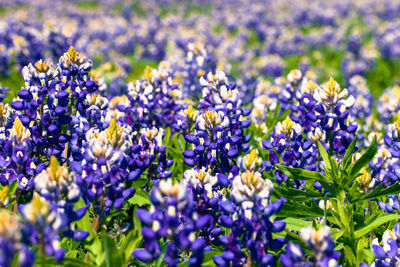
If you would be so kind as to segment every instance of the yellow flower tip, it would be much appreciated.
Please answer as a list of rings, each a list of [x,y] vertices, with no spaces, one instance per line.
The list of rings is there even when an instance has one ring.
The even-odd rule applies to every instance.
[[[244,159],[243,163],[245,167],[247,170],[252,169],[253,165],[256,167],[259,166],[262,161],[258,156],[258,151],[257,149],[253,149],[250,153],[245,156],[244,155]]]
[[[71,56],[76,56],[78,53],[74,47],[74,46],[71,45],[68,50],[67,53]]]
[[[16,222],[16,217],[11,216],[7,211],[3,210],[1,210],[0,213],[0,233],[5,236],[6,232],[10,231],[10,227],[14,230],[18,225],[17,220]]]
[[[302,74],[300,70],[298,69],[294,69],[289,72],[289,76],[294,76],[292,77],[300,78]]]
[[[91,77],[91,78],[95,78],[99,76],[100,76],[100,71],[93,69],[90,71],[89,72],[89,73]]]
[[[192,105],[188,105],[190,106],[186,109],[185,113],[188,118],[193,121],[195,118],[197,112],[193,107]]]
[[[337,93],[340,91],[340,86],[331,76],[329,80],[326,84],[326,86],[330,95],[334,95],[332,94]]]
[[[128,97],[126,95],[122,95],[120,96],[116,96],[112,98],[110,102],[111,104],[111,106],[115,106],[119,104],[124,104],[127,100],[128,102]]]
[[[70,46],[68,50],[63,56],[64,61],[68,64],[72,63],[75,64],[79,63],[80,59],[81,59],[80,55],[73,46]]]
[[[199,43],[194,43],[193,46],[193,48],[196,52],[201,50],[201,44]]]
[[[34,68],[35,66],[35,68],[38,72],[42,72],[44,73],[48,71],[50,67],[46,62],[41,59],[40,60],[36,62]]]
[[[310,80],[307,84],[306,87],[310,92],[316,89],[318,86],[316,83]]]
[[[307,78],[312,78],[316,77],[316,75],[314,71],[310,70],[308,70],[305,75]]]
[[[107,142],[111,144],[115,147],[120,145],[121,141],[123,141],[123,128],[117,124],[115,119],[113,118],[112,118],[109,126],[106,130],[106,136]]]
[[[50,176],[52,179],[53,180],[58,181],[58,177],[61,175],[61,171],[60,168],[61,168],[60,164],[55,156],[52,156],[50,160],[50,163],[48,168],[49,170]]]
[[[206,177],[206,172],[202,169],[200,169],[198,173],[195,173],[195,177],[201,182],[204,183],[204,181]]]
[[[37,214],[41,215],[47,215],[49,212],[49,206],[45,199],[39,195],[38,194],[34,194],[31,204],[32,205],[31,208],[30,212],[35,218]],[[32,216],[31,218],[33,218]]]
[[[52,21],[48,20],[46,20],[44,24],[47,28],[53,28],[55,25]]]
[[[107,129],[110,133],[114,133],[114,132],[118,131],[118,130],[120,127],[116,122],[114,118],[112,118],[110,122],[110,124],[108,128]]]
[[[198,69],[197,76],[200,77],[205,75],[205,71],[201,69],[199,71]]]
[[[161,61],[159,64],[159,68],[163,69],[167,69],[169,66],[169,65],[168,61]]]
[[[396,115],[398,116],[397,117],[394,123],[395,126],[398,132],[399,131],[400,133],[400,113]]]
[[[3,189],[0,190],[0,203],[3,203],[4,204],[8,198],[9,191],[9,187],[8,186],[4,186]]]
[[[205,120],[209,122],[212,126],[215,126],[216,125],[217,117],[218,114],[213,110],[207,110],[204,114],[203,116]]]
[[[12,135],[16,137],[18,143],[21,144],[24,138],[28,137],[29,135],[29,134],[23,125],[19,117],[16,117],[14,121],[14,124],[12,130],[13,134]]]
[[[102,65],[102,70],[105,71],[111,71],[113,67],[113,64],[110,62],[108,62]]]
[[[13,127],[17,129],[20,129],[24,127],[19,117],[16,117],[14,122],[14,126]]]
[[[152,68],[150,66],[146,66],[146,68],[145,68],[143,77],[148,81],[151,82],[151,81],[153,77],[152,72]]]
[[[284,127],[286,130],[290,130],[294,125],[294,123],[290,118],[288,115],[285,120],[283,122]]]
[[[246,172],[242,173],[241,178],[242,183],[250,187],[257,187],[258,183],[260,182],[262,178],[259,172],[256,172],[248,170]]]
[[[371,179],[371,174],[367,172],[367,171],[365,168],[361,170],[362,175],[358,177],[357,177],[356,181],[361,185],[368,185],[370,183]]]

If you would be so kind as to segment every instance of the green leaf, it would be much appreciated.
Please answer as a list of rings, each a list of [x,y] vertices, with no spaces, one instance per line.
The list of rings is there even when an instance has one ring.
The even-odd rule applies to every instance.
[[[281,210],[276,214],[276,216],[300,218],[312,218],[323,217],[324,215],[324,211],[316,205],[312,207],[310,207],[304,204],[296,203],[294,204],[284,203]]]
[[[125,266],[123,258],[120,251],[117,247],[115,241],[105,232],[104,231],[102,235],[103,243],[103,249],[106,255],[104,265],[106,267]]]
[[[276,186],[274,189],[278,191],[283,196],[287,199],[298,200],[309,200],[309,198],[313,198],[324,199],[325,195],[315,191],[308,188],[305,188],[302,190],[291,188],[287,188]]]
[[[277,122],[281,122],[286,119],[287,116],[291,113],[291,109],[288,109],[286,110],[281,114],[277,120]]]
[[[319,141],[318,143],[319,151],[322,157],[324,162],[327,169],[330,170],[332,169],[332,166],[330,158],[327,152],[323,146]]]
[[[68,258],[68,257],[64,259],[63,264],[64,266],[73,267],[94,267],[94,265],[93,265],[88,262],[86,262],[80,259],[76,258]]]
[[[329,197],[335,197],[337,193],[337,189],[333,183],[333,185],[323,181],[319,181],[321,185],[324,189],[330,193],[331,193],[331,196]]]
[[[142,206],[151,204],[150,200],[149,199],[149,193],[140,188],[139,187],[136,191],[134,196],[128,200],[128,202],[134,205]]]
[[[142,175],[139,179],[132,182],[132,187],[136,188],[136,189],[144,187],[148,182],[148,178],[146,176]]]
[[[302,231],[300,230],[306,227],[311,226],[312,226],[312,222],[303,220],[301,219],[291,218],[287,218],[286,220],[285,218],[286,224],[286,229],[291,230],[298,231]]]
[[[374,157],[377,152],[377,143],[376,136],[375,136],[372,143],[371,144],[362,156],[356,161],[351,169],[350,173],[350,177],[351,176],[355,177],[363,167],[367,165]]]
[[[91,257],[94,262],[96,262],[96,265],[100,265],[103,261],[105,256],[102,250],[102,247],[101,242],[97,234],[92,227],[92,224],[90,220],[89,212],[86,212],[85,216],[80,220],[76,222],[77,228],[77,229],[84,230],[89,232],[89,237],[83,242],[83,246],[87,249],[92,253],[93,257]],[[78,201],[77,206],[78,208],[82,207],[85,205],[83,199],[82,201],[82,198]]]
[[[369,248],[369,240],[366,238],[360,238],[357,244],[357,264],[359,264],[363,262],[369,262],[373,260],[374,256]]]
[[[331,236],[334,241],[335,241],[341,237],[344,233],[344,232],[336,228],[331,228]]]
[[[270,110],[268,113],[268,116],[266,120],[267,130],[268,128],[267,137],[273,130],[273,129],[278,122],[281,122],[291,113],[291,109],[284,110],[280,116],[279,115],[280,112],[282,111],[281,108],[280,102],[278,102],[277,106],[274,113],[273,114]]]
[[[345,261],[346,261],[345,264],[347,266],[358,266],[356,258],[352,250],[349,246],[345,246],[344,248],[345,256],[346,254]]]
[[[124,253],[126,263],[128,261],[131,256],[132,252],[142,244],[143,238],[141,234],[141,224],[136,214],[137,207],[136,207],[133,212],[133,227],[134,227],[125,237],[122,241],[120,245],[120,249],[122,253]]]
[[[355,147],[357,142],[357,136],[355,136],[355,137],[350,145],[347,149],[343,158],[342,163],[343,168],[346,170],[351,166],[353,153]]]
[[[353,203],[357,201],[370,199],[382,196],[388,195],[392,195],[400,193],[400,182],[396,182],[396,183],[386,188],[383,188],[384,185],[382,183],[377,186],[376,189],[367,194],[360,197],[352,201]]]
[[[169,143],[171,139],[171,129],[170,127],[166,127],[164,130],[164,134],[163,141],[164,144],[169,144]]]
[[[307,170],[299,168],[293,168],[280,164],[276,164],[277,168],[279,169],[285,174],[289,177],[296,180],[315,180],[329,182],[325,176],[318,172],[312,171]]]
[[[184,157],[182,153],[183,152],[179,150],[181,149],[177,149],[171,146],[167,145],[166,144],[166,149],[167,153],[171,155],[173,157],[171,158],[177,159],[175,158],[183,159]]]
[[[373,212],[373,214],[369,216],[368,217],[365,221],[365,224],[363,225],[368,225],[374,221],[384,213],[382,210],[378,210],[380,211]]]
[[[370,224],[369,224],[358,230],[354,232],[354,238],[357,239],[364,235],[368,233],[372,230],[376,228],[385,223],[392,221],[396,221],[400,220],[400,215],[396,214],[389,214],[385,216],[383,216],[377,219]]]
[[[344,169],[342,172],[342,174],[341,187],[347,190],[351,184],[352,183],[361,175],[362,175],[361,173],[355,174],[357,175],[352,175],[348,174]]]
[[[16,194],[15,193],[18,187],[18,179],[14,179],[16,180],[13,180],[11,184],[9,186],[8,191],[8,195],[12,196]]]

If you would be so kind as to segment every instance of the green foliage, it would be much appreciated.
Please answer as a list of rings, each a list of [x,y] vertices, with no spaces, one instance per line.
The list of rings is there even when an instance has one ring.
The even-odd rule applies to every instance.
[[[397,183],[387,188],[380,186],[366,195],[361,189],[357,189],[356,178],[360,175],[360,171],[367,166],[377,152],[376,138],[357,161],[353,162],[353,155],[357,140],[357,136],[347,150],[341,162],[338,162],[332,158],[322,145],[318,143],[320,155],[324,165],[324,175],[318,172],[278,165],[276,166],[292,180],[307,180],[307,186],[302,190],[291,188],[288,184],[275,187],[279,194],[285,197],[288,201],[276,216],[284,219],[287,223],[287,230],[300,231],[304,226],[312,225],[313,221],[323,218],[337,227],[332,236],[336,241],[339,249],[343,250],[342,264],[349,266],[356,266],[371,259],[371,254],[365,250],[367,246],[365,235],[389,222],[400,220],[400,215],[396,214],[379,215],[379,212],[372,216],[365,217],[364,209],[361,202],[365,200],[400,192],[400,184]],[[333,207],[329,209],[321,209],[313,199],[324,201],[326,208],[328,199]],[[315,190],[311,185],[312,181],[319,181],[324,189],[322,193]],[[307,222],[303,219],[312,219]]]
[[[4,76],[0,75],[0,85],[3,87],[7,87],[10,89],[9,90],[6,94],[4,101],[5,103],[9,103],[11,102],[13,98],[17,97],[18,92],[24,84],[23,78],[22,77],[20,73],[14,68],[13,68],[10,75],[8,76]]]

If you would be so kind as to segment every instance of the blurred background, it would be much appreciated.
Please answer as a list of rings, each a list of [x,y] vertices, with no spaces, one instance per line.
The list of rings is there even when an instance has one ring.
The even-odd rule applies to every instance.
[[[6,102],[11,101],[24,82],[19,72],[24,66],[42,59],[55,64],[58,57],[72,45],[80,52],[93,60],[97,76],[104,77],[109,89],[119,93],[124,90],[125,82],[139,78],[147,65],[155,67],[160,61],[167,60],[177,66],[184,66],[189,50],[204,54],[204,58],[236,79],[250,100],[259,80],[272,81],[296,68],[304,73],[311,69],[319,81],[325,81],[331,76],[344,86],[348,85],[350,79],[355,75],[364,76],[373,95],[377,98],[384,89],[397,83],[400,70],[400,1],[346,0],[340,2],[319,0],[277,1],[194,0],[190,1],[168,0],[158,1],[154,0],[138,1],[114,0],[86,1],[36,0],[0,0],[0,86],[10,88],[5,94]]]

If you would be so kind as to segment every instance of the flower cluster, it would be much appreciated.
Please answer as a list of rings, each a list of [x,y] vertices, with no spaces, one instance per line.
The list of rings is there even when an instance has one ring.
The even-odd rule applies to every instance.
[[[400,135],[400,87],[393,81],[398,70],[400,2],[396,1],[317,1],[311,5],[306,1],[273,1],[267,5],[262,1],[240,2],[202,0],[185,2],[174,0],[130,2],[122,0],[100,0],[95,2],[31,0],[0,1],[0,171],[0,266],[31,266],[39,264],[140,266],[144,265],[189,266],[354,266],[393,266],[398,264],[400,226],[399,221]],[[381,87],[387,88],[374,103]]]
[[[123,112],[125,112],[125,122],[135,130],[139,131],[142,128],[155,127],[166,127],[171,126],[174,122],[175,115],[180,109],[179,101],[181,97],[181,92],[178,84],[174,83],[173,77],[171,75],[171,70],[168,62],[161,62],[157,69],[146,68],[144,76],[144,79],[128,84],[128,93],[129,105],[124,107],[116,106]]]
[[[247,151],[249,147],[248,143],[250,139],[250,135],[245,135],[244,130],[250,126],[250,121],[245,118],[250,114],[251,109],[243,109],[234,83],[229,83],[227,78],[222,71],[217,71],[217,74],[207,73],[207,80],[203,77],[199,80],[203,87],[203,98],[199,103],[199,112],[190,107],[186,112],[188,119],[194,123],[194,133],[186,134],[184,139],[192,145],[192,149],[184,151],[185,163],[190,166],[195,166],[199,169],[203,167],[210,169],[215,173],[228,173],[233,165],[233,160],[238,157],[240,151]]]
[[[325,225],[322,229],[316,230],[311,227],[303,228],[300,233],[301,238],[304,242],[312,252],[312,258],[308,259],[305,255],[303,250],[300,245],[293,243],[289,243],[286,248],[286,253],[281,256],[281,261],[283,266],[329,266],[339,266],[338,261],[340,257],[340,253],[334,250],[335,246],[333,241],[330,235],[330,228]]]
[[[7,267],[12,266],[15,264],[26,267],[33,266],[34,258],[34,253],[29,247],[32,241],[23,234],[29,234],[29,228],[25,225],[17,220],[15,216],[10,215],[7,211],[2,210],[0,213],[0,264]],[[15,260],[17,253],[18,255],[18,260],[16,263]]]
[[[381,246],[378,239],[376,237],[372,242],[372,246],[373,252],[376,258],[376,259],[372,266],[396,266],[400,262],[399,253],[399,247],[400,229],[400,225],[398,222],[392,230],[386,230],[382,237]],[[364,267],[369,267],[368,263],[363,263],[359,266]]]
[[[145,249],[134,250],[133,255],[138,259],[146,263],[150,263],[157,259],[161,256],[161,248],[158,240],[164,238],[169,241],[165,251],[164,261],[169,266],[177,266],[181,259],[189,258],[188,264],[191,266],[200,266],[205,251],[209,251],[212,248],[208,247],[206,239],[196,235],[198,231],[206,230],[211,224],[211,217],[207,215],[200,215],[193,211],[194,203],[190,193],[190,189],[184,184],[173,184],[171,180],[164,180],[159,183],[158,187],[154,187],[149,197],[152,203],[152,207],[150,211],[139,209],[137,214],[143,225],[142,229],[145,245]]]

